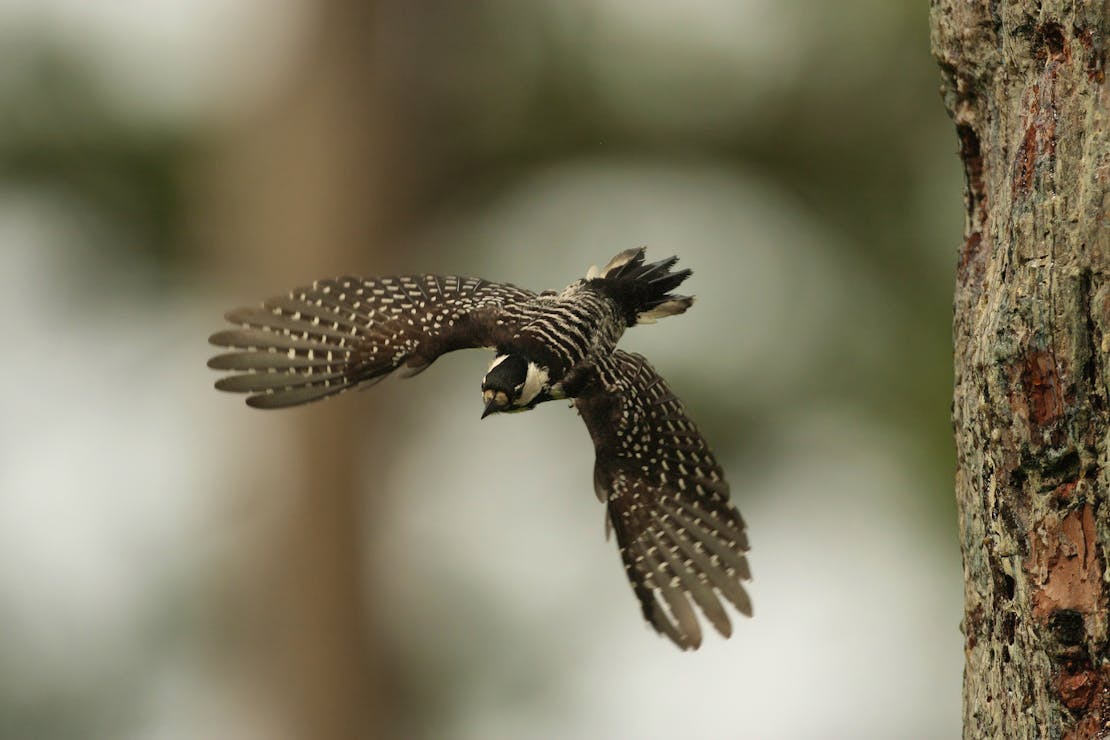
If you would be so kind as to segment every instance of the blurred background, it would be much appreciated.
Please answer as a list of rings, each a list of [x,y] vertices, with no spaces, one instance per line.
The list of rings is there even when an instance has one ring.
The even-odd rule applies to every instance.
[[[959,732],[961,575],[952,495],[950,310],[954,253],[962,229],[961,174],[928,46],[927,3],[884,0],[688,0],[682,3],[635,0],[430,0],[0,0],[0,306],[9,333],[0,418],[0,737],[14,739],[587,738],[816,738],[954,737]],[[592,490],[592,446],[580,421],[561,404],[479,423],[483,351],[446,356],[416,381],[392,380],[337,402],[277,413],[256,412],[213,388],[206,341],[225,311],[333,274],[472,273],[537,289],[562,287],[621,250],[641,244],[656,258],[679,254],[699,303],[687,315],[628,333],[623,346],[646,354],[682,398],[721,458],[750,531],[755,619],[736,621],[730,641],[710,634],[699,652],[682,654],[643,623]]]

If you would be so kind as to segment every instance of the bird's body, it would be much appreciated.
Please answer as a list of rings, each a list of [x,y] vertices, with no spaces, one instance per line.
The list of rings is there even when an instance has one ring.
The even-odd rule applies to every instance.
[[[216,382],[217,389],[249,393],[247,404],[262,408],[278,408],[306,403],[377,382],[398,369],[410,377],[426,368],[442,353],[469,347],[491,347],[497,352],[482,384],[485,414],[529,410],[548,400],[572,399],[592,435],[597,455],[594,482],[598,498],[607,504],[607,529],[615,531],[624,565],[647,620],[682,648],[697,647],[702,637],[691,600],[723,635],[732,630],[718,594],[749,616],[752,608],[740,581],[749,580],[743,519],[731,504],[723,472],[679,402],[643,357],[615,349],[626,328],[686,311],[693,299],[671,293],[691,272],[672,272],[676,257],[645,265],[643,249],[621,252],[601,270],[595,269],[562,291],[536,294],[510,285],[471,278],[431,275],[326,280],[267,301],[262,307],[230,311],[226,317],[241,328],[218,332],[209,341],[236,350],[211,358],[210,367],[238,372]]]

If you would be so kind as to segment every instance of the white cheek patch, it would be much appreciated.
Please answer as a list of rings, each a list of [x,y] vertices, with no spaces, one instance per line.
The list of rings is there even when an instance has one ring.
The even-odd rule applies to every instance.
[[[495,367],[508,358],[509,355],[506,354],[502,355],[497,355],[493,360],[487,370],[487,374]]]
[[[519,397],[515,403],[520,406],[524,406],[531,402],[543,389],[547,383],[549,378],[549,374],[547,370],[538,366],[534,362],[529,362],[528,364],[526,377]]]

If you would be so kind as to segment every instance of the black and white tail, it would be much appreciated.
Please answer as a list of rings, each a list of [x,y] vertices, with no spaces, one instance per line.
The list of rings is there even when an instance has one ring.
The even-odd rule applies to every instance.
[[[693,297],[671,294],[693,272],[688,269],[676,271],[671,270],[679,259],[673,256],[653,263],[644,263],[645,248],[623,250],[601,269],[592,266],[586,276],[587,281],[599,281],[601,287],[624,309],[628,325],[653,323],[658,319],[683,313],[693,304]]]

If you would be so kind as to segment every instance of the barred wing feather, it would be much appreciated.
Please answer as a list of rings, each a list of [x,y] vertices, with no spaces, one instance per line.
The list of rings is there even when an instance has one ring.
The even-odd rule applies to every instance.
[[[258,408],[278,408],[306,403],[375,383],[403,366],[408,376],[422,371],[441,354],[461,348],[494,346],[509,337],[509,329],[499,320],[503,306],[527,302],[536,296],[528,290],[476,278],[428,275],[371,278],[345,277],[320,281],[269,300],[258,307],[233,310],[225,318],[239,327],[212,334],[210,343],[234,350],[212,357],[208,367],[235,372],[215,383],[220,390],[248,393],[247,404]]]
[[[731,622],[720,600],[721,596],[744,615],[752,615],[751,602],[741,583],[751,578],[745,554],[748,548],[744,521],[729,500],[729,486],[705,441],[663,379],[640,355],[618,351],[597,361],[575,401],[596,445],[595,490],[607,506],[607,524],[616,534],[618,547],[626,572],[647,621],[683,649],[699,647],[702,635],[694,607],[726,638],[731,632]]]

